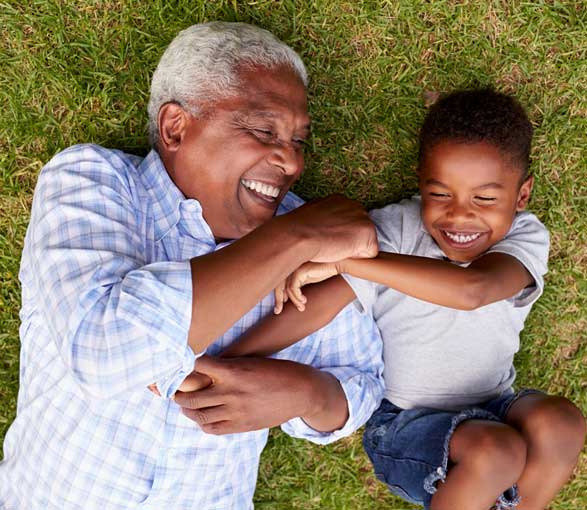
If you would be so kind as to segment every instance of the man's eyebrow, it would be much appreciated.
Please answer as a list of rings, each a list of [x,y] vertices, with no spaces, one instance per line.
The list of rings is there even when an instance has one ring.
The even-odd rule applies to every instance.
[[[259,118],[264,119],[272,119],[270,120],[278,119],[282,116],[274,112],[262,110],[256,110],[245,113],[242,113],[238,118],[243,121]],[[300,131],[304,131],[309,135],[311,131],[311,119],[307,123],[300,127]]]
[[[255,118],[255,117],[266,118],[270,118],[272,119],[278,117],[275,113],[275,112],[259,110],[254,110],[254,111],[247,112],[246,117],[250,117]]]

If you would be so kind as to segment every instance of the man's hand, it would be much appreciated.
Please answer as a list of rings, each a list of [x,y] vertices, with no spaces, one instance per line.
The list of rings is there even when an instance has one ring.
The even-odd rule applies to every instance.
[[[176,393],[175,402],[182,407],[183,414],[198,423],[204,432],[215,434],[224,434],[251,431],[279,425],[295,417],[304,417],[312,425],[311,418],[325,409],[328,399],[332,397],[332,387],[340,388],[340,394],[335,397],[340,405],[342,397],[346,411],[346,401],[339,385],[330,374],[323,373],[311,367],[288,361],[260,358],[245,358],[223,359],[204,356],[197,360],[197,370],[207,375],[214,382],[211,386],[197,391]],[[345,415],[340,417],[333,429],[341,425],[347,419]]]
[[[309,262],[302,265],[275,289],[275,304],[274,313],[277,314],[281,313],[283,306],[289,299],[299,311],[304,311],[307,300],[300,288],[306,285],[323,281],[337,275],[341,272],[337,263],[321,263]]]
[[[325,198],[314,200],[279,218],[279,220],[287,223],[286,228],[299,234],[304,238],[311,239],[315,246],[314,255],[309,259],[314,262],[333,262],[347,258],[370,258],[376,256],[378,252],[378,246],[375,228],[364,208],[357,202],[339,195],[332,195]]]

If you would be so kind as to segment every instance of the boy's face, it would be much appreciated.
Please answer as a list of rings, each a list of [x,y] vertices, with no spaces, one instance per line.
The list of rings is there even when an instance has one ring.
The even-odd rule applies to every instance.
[[[483,142],[468,144],[445,141],[434,146],[428,152],[419,171],[419,185],[422,198],[422,219],[427,230],[448,258],[460,262],[470,262],[503,238],[508,233],[516,213],[524,209],[529,199],[533,181],[532,176],[521,183],[521,170],[512,166],[493,145]]]

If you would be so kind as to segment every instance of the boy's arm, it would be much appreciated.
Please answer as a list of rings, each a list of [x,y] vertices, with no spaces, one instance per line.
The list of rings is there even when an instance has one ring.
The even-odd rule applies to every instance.
[[[355,296],[351,288],[339,275],[318,284],[308,286],[305,291],[310,303],[306,310],[303,314],[292,305],[286,305],[280,315],[269,315],[251,328],[232,345],[222,353],[221,357],[258,356],[265,356],[281,350],[321,328],[332,320],[346,305],[354,300]]]
[[[533,279],[524,266],[512,256],[501,253],[492,253],[485,255],[474,261],[467,267],[460,267],[447,261],[414,256],[386,253],[381,253],[369,264],[362,264],[359,259],[347,259],[341,263],[342,271],[357,277],[377,282],[416,298],[443,306],[464,310],[471,310],[513,296],[532,283]]]
[[[472,262],[468,267],[460,267],[447,261],[415,256],[380,252],[376,258],[367,260],[353,259],[346,259],[335,264],[338,273],[346,273],[356,277],[376,282],[416,298],[439,305],[462,310],[472,310],[491,303],[511,297],[533,283],[533,278],[524,266],[514,257],[503,253],[489,253]],[[288,281],[288,294],[295,306],[300,310],[304,309],[306,301],[300,290],[302,286],[315,280],[315,265],[310,263],[302,266]]]

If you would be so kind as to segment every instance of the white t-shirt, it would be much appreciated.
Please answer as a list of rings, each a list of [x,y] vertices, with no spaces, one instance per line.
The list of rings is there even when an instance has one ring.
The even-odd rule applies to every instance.
[[[519,348],[519,335],[532,305],[543,292],[543,276],[547,270],[549,235],[543,224],[530,212],[522,212],[517,214],[507,235],[487,251],[506,253],[520,261],[534,278],[534,284],[513,297],[469,311],[457,310],[429,303],[406,295],[383,285],[344,275],[353,289],[362,308],[373,315],[381,332],[384,343],[384,377],[386,385],[385,397],[400,408],[428,407],[453,410],[477,404],[495,397],[511,387],[516,377],[512,359]],[[417,196],[371,212],[371,217],[377,227],[380,251],[442,259],[444,254],[423,226],[420,213],[421,199]]]

